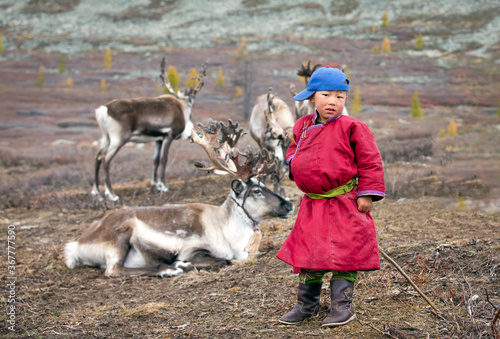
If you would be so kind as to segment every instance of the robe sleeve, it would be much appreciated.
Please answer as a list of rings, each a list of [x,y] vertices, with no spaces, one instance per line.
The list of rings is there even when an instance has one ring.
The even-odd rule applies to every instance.
[[[301,135],[302,131],[301,124],[302,126],[304,118],[300,119],[299,120],[298,119],[293,128],[293,139],[295,142],[292,141],[289,146],[286,153],[286,161],[289,167],[288,171],[290,180],[294,181],[294,179],[291,170],[291,164],[297,150]]]
[[[350,138],[351,146],[355,153],[355,158],[358,169],[358,180],[357,197],[362,196],[370,196],[373,201],[382,200],[385,196],[385,187],[383,166],[381,156],[374,137],[370,130],[364,123],[354,124],[351,130],[351,136]]]

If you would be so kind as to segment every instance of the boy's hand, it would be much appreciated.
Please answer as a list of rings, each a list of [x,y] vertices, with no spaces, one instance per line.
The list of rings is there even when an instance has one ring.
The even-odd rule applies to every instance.
[[[372,207],[372,198],[369,196],[361,196],[357,198],[357,201],[358,211],[363,213],[367,213],[371,211]]]

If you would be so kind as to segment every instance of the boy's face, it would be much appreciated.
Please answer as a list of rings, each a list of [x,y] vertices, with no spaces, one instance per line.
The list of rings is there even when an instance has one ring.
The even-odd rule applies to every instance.
[[[347,98],[347,93],[344,91],[317,91],[309,101],[314,104],[319,115],[318,120],[323,123],[327,121],[328,119],[336,117],[343,112],[345,102]]]

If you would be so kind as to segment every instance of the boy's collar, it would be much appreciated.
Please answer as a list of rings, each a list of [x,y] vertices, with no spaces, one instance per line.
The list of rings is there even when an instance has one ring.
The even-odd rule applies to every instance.
[[[342,113],[335,117],[333,117],[329,119],[325,122],[324,123],[318,120],[318,114],[317,110],[314,111],[313,120],[314,124],[326,124],[341,117],[342,115]]]

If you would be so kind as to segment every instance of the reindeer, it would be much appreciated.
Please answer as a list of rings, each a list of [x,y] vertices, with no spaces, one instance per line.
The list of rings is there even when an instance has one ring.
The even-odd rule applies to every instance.
[[[102,200],[98,187],[99,183],[99,171],[102,162],[104,168],[105,180],[105,196],[112,201],[116,201],[120,199],[113,191],[109,174],[110,162],[120,149],[128,142],[142,143],[155,142],[153,162],[154,168],[151,183],[158,190],[164,192],[168,191],[164,181],[169,148],[173,140],[177,139],[184,140],[190,138],[193,125],[191,121],[193,104],[196,96],[203,86],[203,78],[206,74],[206,64],[203,65],[198,80],[198,84],[194,87],[188,88],[183,92],[179,91],[175,92],[169,82],[165,82],[165,57],[161,63],[161,71],[160,78],[164,86],[172,93],[152,98],[115,99],[100,107],[95,110],[96,119],[102,134],[101,143],[95,159],[95,180],[91,194]],[[161,164],[159,181],[157,174],[161,158]]]
[[[106,276],[142,275],[165,277],[179,275],[194,268],[215,269],[229,265],[232,260],[242,260],[247,258],[250,252],[257,252],[247,247],[258,232],[258,223],[264,219],[275,217],[286,218],[292,214],[294,206],[265,187],[260,181],[255,180],[276,171],[277,160],[268,153],[239,153],[234,147],[243,131],[231,121],[226,125],[209,120],[206,126],[198,125],[202,131],[193,131],[191,139],[205,150],[214,166],[208,167],[201,163],[195,165],[202,170],[209,171],[215,170],[232,175],[231,190],[225,201],[219,206],[197,203],[181,205],[166,205],[159,207],[142,207],[118,210],[107,215],[92,224],[77,241],[65,245],[65,263],[71,269],[81,265],[104,267]],[[240,164],[239,155],[245,156],[245,162]]]
[[[290,142],[288,135],[292,135],[293,127],[295,123],[295,118],[288,105],[275,94],[272,93],[272,88],[269,88],[268,93],[258,97],[252,111],[250,118],[250,134],[259,146],[261,150],[265,149],[274,154],[280,162],[280,169],[277,173],[281,172],[281,168],[286,169],[288,165],[286,163],[285,154]],[[280,188],[280,180],[279,175],[273,178],[275,183],[274,192],[277,193]],[[285,193],[282,190],[281,194]]]
[[[312,114],[315,109],[314,105],[308,100],[301,101],[295,101],[295,112],[296,120],[303,116],[308,114]],[[315,70],[321,67],[321,64],[316,64],[311,70],[311,62],[309,59],[307,66],[301,65],[301,68],[298,70],[297,75],[303,77],[305,82],[306,88],[312,74],[313,74]],[[292,83],[289,85],[289,89],[292,96],[299,94],[296,90],[296,86]],[[345,105],[342,114],[349,116],[348,111]]]
[[[272,88],[269,88],[268,93],[258,97],[252,111],[250,118],[250,133],[253,138],[261,149],[266,149],[274,154],[280,161],[284,161],[284,155],[289,144],[289,142],[286,136],[292,133],[293,127],[295,123],[295,119],[288,105],[275,94],[272,93]]]

